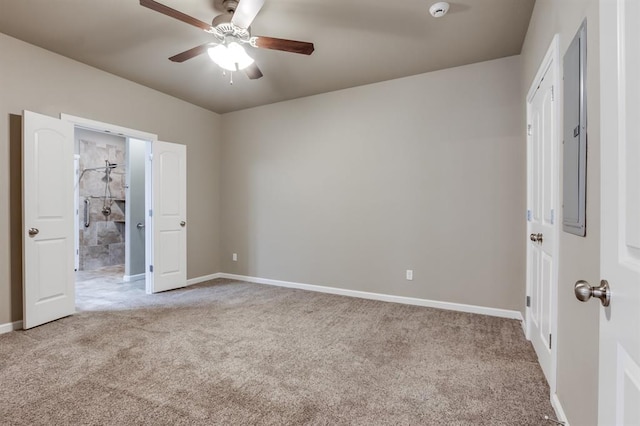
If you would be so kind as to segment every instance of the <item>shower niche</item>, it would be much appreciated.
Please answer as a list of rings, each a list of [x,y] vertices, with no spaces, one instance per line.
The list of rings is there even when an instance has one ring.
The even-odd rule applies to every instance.
[[[126,205],[126,177],[127,169],[125,159],[125,137],[77,129],[76,134],[76,151],[78,155],[78,185],[77,189],[78,199],[78,270],[94,270],[109,266],[125,265]]]

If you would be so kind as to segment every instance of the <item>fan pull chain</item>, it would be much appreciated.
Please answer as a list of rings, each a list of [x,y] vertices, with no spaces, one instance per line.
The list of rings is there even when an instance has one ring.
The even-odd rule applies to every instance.
[[[229,73],[230,77],[230,85],[233,85],[233,72],[231,72]],[[222,74],[224,78],[227,74],[225,70],[223,69]]]

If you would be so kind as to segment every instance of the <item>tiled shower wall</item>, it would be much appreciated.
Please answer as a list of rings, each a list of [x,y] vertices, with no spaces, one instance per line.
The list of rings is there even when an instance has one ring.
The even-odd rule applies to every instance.
[[[79,270],[92,270],[107,266],[125,264],[125,143],[124,138],[111,137],[103,134],[99,134],[95,137],[84,137],[79,139],[78,150],[80,156],[79,163],[79,173],[84,170],[99,167],[103,167],[95,171],[86,171],[79,182],[79,227],[80,231],[79,264]],[[105,160],[119,165],[111,170],[109,186],[110,190],[105,201],[106,174],[105,169]],[[85,227],[85,200],[89,200],[89,226]],[[111,214],[105,215],[102,211],[105,205],[111,207]]]

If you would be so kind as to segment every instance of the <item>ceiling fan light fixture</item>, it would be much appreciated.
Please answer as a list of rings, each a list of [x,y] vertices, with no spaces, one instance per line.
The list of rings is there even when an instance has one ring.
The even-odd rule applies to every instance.
[[[250,57],[239,43],[235,42],[230,42],[228,45],[222,44],[209,48],[207,52],[212,61],[222,68],[229,71],[235,71],[242,70],[254,63],[254,59]]]

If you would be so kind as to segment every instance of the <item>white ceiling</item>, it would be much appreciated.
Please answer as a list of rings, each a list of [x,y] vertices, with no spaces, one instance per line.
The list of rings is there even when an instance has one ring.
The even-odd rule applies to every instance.
[[[525,36],[535,0],[450,0],[451,8],[445,18],[432,18],[428,10],[434,0],[267,0],[251,27],[252,34],[313,42],[316,50],[311,56],[261,49],[247,49],[265,75],[260,80],[250,80],[242,73],[234,73],[234,85],[229,85],[229,76],[223,77],[222,72],[205,54],[182,63],[172,63],[168,57],[211,40],[212,36],[196,28],[141,6],[137,0],[0,0],[0,32],[220,113],[452,67],[519,54]],[[164,4],[207,22],[220,13],[212,7],[221,0],[157,0]]]

